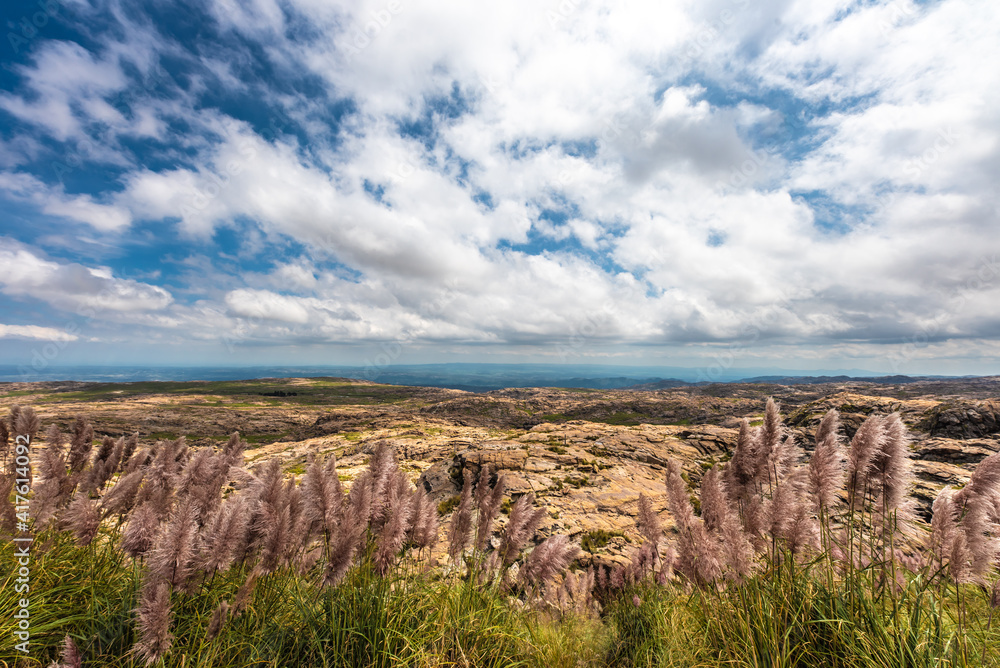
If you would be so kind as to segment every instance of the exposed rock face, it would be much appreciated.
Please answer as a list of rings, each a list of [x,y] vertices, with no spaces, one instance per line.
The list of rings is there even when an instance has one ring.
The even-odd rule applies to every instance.
[[[943,403],[932,409],[924,418],[921,425],[933,436],[943,436],[956,439],[968,439],[1000,434],[1000,401],[987,400],[978,402]]]
[[[911,430],[918,426],[926,413],[938,406],[940,402],[935,400],[921,399],[908,400],[889,397],[865,395],[847,391],[842,391],[804,405],[786,417],[786,424],[790,427],[797,428],[810,442],[821,419],[830,409],[839,410],[842,427],[846,436],[851,439],[863,421],[873,414],[886,414],[898,412],[903,420]]]

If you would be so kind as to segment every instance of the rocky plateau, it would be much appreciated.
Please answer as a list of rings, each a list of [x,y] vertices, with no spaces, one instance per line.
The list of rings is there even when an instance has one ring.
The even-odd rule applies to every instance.
[[[917,497],[923,513],[944,485],[963,485],[979,460],[1000,449],[1000,377],[887,384],[861,382],[787,385],[723,384],[653,390],[510,389],[479,393],[445,389],[393,386],[340,378],[262,379],[250,381],[104,384],[69,382],[0,384],[3,410],[16,403],[36,407],[44,428],[54,422],[66,431],[77,414],[89,417],[98,436],[137,433],[147,442],[185,436],[192,447],[219,445],[235,430],[247,441],[246,459],[250,468],[277,457],[289,475],[301,475],[310,455],[336,455],[341,478],[349,485],[378,441],[386,441],[396,449],[402,469],[438,501],[443,532],[466,468],[477,474],[487,464],[494,476],[503,475],[511,498],[530,492],[548,512],[540,534],[566,533],[582,543],[588,560],[622,561],[637,538],[635,518],[639,493],[650,496],[666,525],[671,525],[663,482],[666,461],[680,459],[693,487],[706,469],[730,457],[741,419],[760,421],[768,396],[779,402],[786,425],[807,453],[812,449],[815,427],[827,409],[840,410],[847,439],[869,414],[899,412],[911,432]]]

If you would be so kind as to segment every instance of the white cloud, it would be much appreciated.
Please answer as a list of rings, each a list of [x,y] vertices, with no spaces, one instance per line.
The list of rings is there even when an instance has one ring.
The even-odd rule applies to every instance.
[[[151,49],[115,42],[96,55],[66,42],[45,44],[30,67],[20,67],[28,93],[0,97],[6,111],[62,140],[105,126],[113,136],[147,137],[170,144],[170,167],[126,168],[116,193],[70,195],[19,171],[0,173],[0,188],[47,213],[85,223],[104,233],[126,234],[133,220],[174,221],[190,244],[209,244],[219,228],[245,230],[239,258],[279,257],[270,270],[223,277],[225,284],[187,288],[205,299],[196,306],[178,306],[164,289],[59,266],[51,280],[68,273],[118,286],[124,303],[149,303],[143,327],[189,327],[201,337],[239,325],[261,342],[385,339],[536,344],[562,340],[605,303],[617,305],[593,339],[660,346],[738,340],[752,330],[761,341],[837,344],[899,340],[947,313],[941,336],[987,339],[996,324],[989,301],[1000,297],[1000,278],[982,284],[957,312],[949,306],[955,289],[977,273],[981,254],[994,252],[1000,149],[1000,70],[982,66],[998,57],[1000,9],[982,2],[892,3],[718,0],[707,2],[468,3],[350,2],[216,0],[210,8],[226,39],[237,33],[282,72],[310,74],[318,95],[252,79],[238,61],[207,51],[191,57],[193,84],[169,99],[139,95],[127,120],[106,100],[128,84],[123,61],[151,69],[162,40],[150,38]],[[197,103],[203,88],[217,83],[224,90],[260,96],[262,108],[281,109],[288,134],[261,136],[248,124]],[[334,123],[323,107],[347,98],[353,111]],[[34,287],[31,295],[51,301],[69,293]],[[277,250],[290,240],[305,256],[290,259]],[[420,122],[425,136],[402,134],[399,125]],[[177,137],[168,118],[191,130]],[[30,294],[17,280],[3,290]],[[310,36],[295,29],[307,19]]]
[[[30,325],[12,325],[0,324],[0,339],[5,338],[25,339],[55,341],[74,341],[79,338],[77,335],[57,329],[49,327]]]
[[[65,311],[95,313],[103,317],[119,312],[153,311],[165,308],[172,300],[170,293],[160,287],[128,279],[115,278],[110,269],[103,267],[88,267],[74,263],[62,263],[44,259],[30,250],[15,243],[0,249],[0,262],[7,270],[0,278],[0,292],[14,297],[29,297],[41,300]]]
[[[43,213],[87,224],[99,231],[106,232],[120,230],[130,225],[132,221],[130,212],[122,207],[95,202],[89,194],[71,196],[64,193],[61,186],[52,187],[48,186],[30,174],[15,172],[0,172],[0,191],[6,192],[10,198],[36,203]]]

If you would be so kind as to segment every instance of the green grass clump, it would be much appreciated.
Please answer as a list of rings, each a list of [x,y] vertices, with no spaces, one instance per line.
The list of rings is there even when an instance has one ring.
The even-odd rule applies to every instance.
[[[457,508],[460,502],[460,495],[455,495],[440,502],[437,508],[439,515],[443,516],[451,512],[456,508]]]
[[[583,534],[580,545],[583,550],[592,553],[599,549],[604,548],[613,537],[625,537],[624,533],[620,531],[609,531],[602,529],[598,529],[589,531]]]

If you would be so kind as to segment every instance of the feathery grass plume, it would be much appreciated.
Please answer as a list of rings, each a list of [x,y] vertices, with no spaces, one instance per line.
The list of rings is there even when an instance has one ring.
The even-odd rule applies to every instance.
[[[234,431],[223,449],[223,458],[229,467],[243,466],[245,444],[241,439],[238,431]]]
[[[77,492],[63,515],[63,523],[73,533],[78,545],[83,546],[89,545],[96,536],[100,523],[100,514],[97,507],[97,503],[81,492]]]
[[[423,489],[418,489],[414,495],[414,518],[410,534],[410,540],[420,549],[430,548],[437,541],[439,522],[436,506]]]
[[[139,470],[121,476],[116,483],[102,499],[102,509],[105,517],[115,514],[120,515],[125,515],[132,509],[145,476],[145,471]]]
[[[492,473],[488,464],[484,464],[480,467],[478,478],[475,483],[473,500],[476,508],[480,508],[485,502],[491,490],[489,482],[491,478]]]
[[[54,424],[49,430],[47,438],[48,446],[41,451],[38,470],[40,479],[33,487],[34,495],[30,502],[31,513],[36,523],[36,530],[44,528],[55,516],[58,511],[68,501],[73,489],[72,482],[67,472],[65,459],[59,452],[61,435]]]
[[[955,492],[949,485],[939,492],[932,505],[931,531],[927,537],[925,545],[938,569],[942,569],[950,556],[953,542],[958,529],[958,512],[954,498]]]
[[[703,585],[716,581],[721,573],[714,543],[709,536],[703,523],[695,516],[685,484],[681,476],[682,466],[677,460],[670,460],[667,467],[666,484],[670,509],[680,534],[677,545],[678,552],[677,569],[694,584]]]
[[[250,571],[245,580],[238,590],[231,609],[232,617],[236,617],[242,614],[249,602],[261,573],[256,568]]]
[[[730,479],[728,483],[736,492],[743,492],[756,478],[757,474],[756,470],[758,462],[759,438],[759,432],[751,428],[748,419],[743,419],[740,424],[736,445],[730,463],[726,470],[727,474]]]
[[[702,517],[705,527],[712,535],[717,542],[720,562],[724,566],[727,579],[740,581],[750,575],[754,569],[755,552],[753,546],[742,528],[739,518],[724,489],[718,466],[713,466],[703,477],[700,490]]]
[[[809,474],[807,469],[799,467],[787,475],[779,485],[787,491],[786,500],[781,501],[788,506],[780,511],[783,516],[777,519],[776,525],[773,529],[792,557],[796,558],[819,551],[820,547],[819,525],[808,498],[807,490]]]
[[[372,514],[373,500],[375,482],[371,470],[365,470],[355,478],[348,494],[347,503],[352,508],[354,517],[362,524],[366,525],[370,522]]]
[[[969,578],[981,583],[986,574],[993,565],[1000,547],[997,537],[997,526],[993,518],[995,511],[995,502],[1000,493],[1000,453],[994,453],[981,461],[973,472],[968,484],[953,496],[958,518],[958,525],[964,535],[964,542],[969,560]]]
[[[609,576],[610,568],[602,564],[597,564],[595,568],[595,586],[598,591],[602,591],[606,590],[610,587]]]
[[[82,668],[82,657],[77,646],[70,636],[66,635],[63,642],[63,649],[60,658],[59,668]]]
[[[149,505],[157,514],[158,519],[163,520],[169,515],[174,503],[174,494],[173,481],[162,462],[157,465],[155,457],[149,466],[145,468],[146,474],[137,496],[136,505]]]
[[[981,461],[973,472],[968,483],[958,494],[955,501],[961,505],[974,496],[990,497],[1000,495],[1000,453],[993,453]]]
[[[578,572],[566,571],[561,582],[557,585],[553,582],[546,583],[544,597],[546,605],[558,612],[560,617],[570,614],[587,617],[592,617],[598,614],[600,606],[594,599],[592,595],[595,582],[594,568]]]
[[[134,652],[150,666],[163,657],[170,648],[174,638],[170,631],[172,615],[170,585],[166,582],[152,578],[147,578],[142,587],[140,605],[137,611],[138,623],[138,640],[134,647]]]
[[[776,485],[768,508],[769,532],[775,542],[784,538],[791,523],[796,510],[796,505],[798,501],[795,485],[790,475]],[[772,558],[777,558],[777,555],[772,555]]]
[[[185,496],[191,495],[192,488],[201,484],[212,476],[213,464],[213,453],[211,448],[199,448],[187,461],[181,472],[179,482],[177,486],[179,493]]]
[[[662,536],[662,526],[659,517],[653,508],[650,499],[640,492],[638,503],[638,508],[637,525],[640,533],[652,546],[655,554]]]
[[[452,517],[448,535],[449,548],[448,553],[452,561],[457,564],[469,543],[472,526],[472,489],[473,485],[472,472],[466,468],[463,473],[463,486],[459,504]]]
[[[124,436],[117,438],[111,454],[108,458],[107,461],[109,473],[109,477],[115,474],[120,468],[122,462],[122,458],[125,448],[126,440]]]
[[[199,560],[200,568],[210,574],[228,569],[235,559],[236,549],[246,532],[246,526],[249,520],[249,505],[245,496],[235,494],[222,503],[199,534],[200,543]]]
[[[131,459],[138,446],[138,432],[135,432],[124,440],[123,446],[118,458],[119,470],[124,471],[124,468]]]
[[[778,443],[772,451],[768,467],[773,481],[772,488],[790,472],[800,461],[802,457],[802,451],[794,434],[786,434]]]
[[[106,435],[101,439],[101,443],[95,456],[95,461],[107,461],[111,456],[115,447],[115,439]]]
[[[17,515],[14,503],[11,497],[11,493],[13,489],[15,476],[13,470],[6,472],[0,472],[0,533],[7,535],[13,534],[17,523]]]
[[[578,556],[580,549],[578,545],[570,542],[570,537],[563,535],[552,535],[535,548],[528,556],[519,572],[519,577],[522,583],[530,584],[537,587],[548,580],[563,572],[572,561]]]
[[[502,564],[505,569],[513,564],[525,546],[535,533],[545,516],[545,508],[534,508],[535,497],[531,492],[518,498],[511,508],[508,522],[502,535],[499,550]]]
[[[251,532],[253,536],[255,550],[259,551],[260,559],[258,567],[263,574],[272,572],[278,568],[298,545],[294,543],[295,520],[300,512],[301,499],[293,481],[284,481],[280,464],[277,460],[271,460],[264,468],[264,472],[253,492],[257,500],[257,508],[252,521]]]
[[[258,548],[260,556],[257,569],[260,574],[272,573],[281,565],[288,546],[291,541],[292,525],[289,505],[282,504],[277,506],[263,505],[261,512],[257,519],[259,541]]]
[[[15,417],[12,411],[14,431],[17,436],[28,436],[32,442],[40,427],[40,421],[34,409],[30,407],[22,407]]]
[[[668,545],[665,549],[661,559],[661,566],[656,575],[656,582],[662,586],[666,586],[667,582],[674,579],[674,564],[676,563],[677,553],[672,545]],[[739,571],[736,572],[743,577],[752,572],[753,564],[752,560],[753,553],[751,548],[750,554],[745,566],[746,573]],[[745,535],[743,540],[746,541]]]
[[[6,420],[0,416],[0,454],[6,462],[6,458],[10,445],[10,432]]]
[[[883,418],[883,433],[882,446],[872,459],[871,467],[875,497],[873,508],[873,519],[880,544],[883,561],[888,557],[887,553],[895,554],[901,549],[903,537],[913,536],[916,517],[915,506],[910,494],[914,482],[909,447],[909,435],[897,412]]]
[[[612,567],[608,580],[609,580],[609,588],[615,590],[620,590],[624,588],[626,584],[625,577],[625,568],[618,564],[617,564]]]
[[[345,501],[336,467],[336,458],[332,455],[325,463],[320,459],[310,456],[309,465],[302,484],[305,517],[310,521],[310,533],[322,532],[328,549],[330,537],[334,532],[343,515]]]
[[[848,492],[849,504],[852,510],[859,511],[863,508],[869,491],[871,467],[877,453],[882,450],[885,437],[882,416],[871,415],[864,421],[855,434],[851,441],[848,452]]]
[[[182,588],[192,573],[195,537],[197,529],[197,518],[195,506],[189,500],[180,502],[154,539],[148,558],[149,577],[154,577],[170,583],[176,588]]]
[[[993,567],[1000,549],[1000,542],[997,538],[997,526],[989,520],[989,506],[988,499],[982,496],[976,495],[968,499],[960,513],[961,517],[959,524],[963,534],[970,562],[969,567],[969,575],[972,580],[980,584],[984,583],[986,575]]]
[[[308,532],[309,525],[305,517],[302,489],[296,482],[294,477],[285,484],[288,488],[286,502],[289,510],[290,524],[290,539],[285,550],[284,558],[286,562],[290,562],[304,550],[311,538]]]
[[[154,453],[151,448],[145,447],[131,454],[123,464],[122,469],[124,473],[130,473],[140,469],[146,468],[152,461]]]
[[[16,429],[16,423],[21,410],[21,406],[19,404],[15,404],[10,407],[9,412],[8,421],[11,430]]]
[[[368,522],[370,485],[363,485],[367,493],[354,495],[356,484],[352,487],[346,511],[335,536],[332,540],[323,579],[323,586],[333,586],[339,583],[347,573],[353,563],[354,557],[364,537]]]
[[[777,403],[772,398],[768,398],[766,405],[764,419],[760,430],[758,458],[755,464],[759,477],[768,480],[771,490],[784,474],[791,462],[792,454],[785,441],[785,432]]]
[[[374,529],[380,529],[387,519],[389,514],[388,501],[388,491],[393,482],[393,477],[398,470],[398,465],[394,450],[384,441],[378,441],[369,461],[368,469],[370,473],[369,483],[371,487],[371,504],[370,521]]]
[[[219,506],[222,496],[222,490],[226,483],[228,478],[229,467],[222,456],[217,454],[210,448],[198,449],[188,461],[181,474],[180,482],[177,487],[178,491],[184,496],[191,499],[195,506],[200,517],[206,517]]]
[[[206,639],[209,641],[214,640],[221,632],[227,620],[230,607],[228,601],[224,600],[216,607],[209,622],[206,633]]]
[[[626,572],[626,579],[632,583],[638,583],[648,574],[654,572],[657,558],[657,552],[654,544],[648,540],[642,543],[639,549],[632,551],[631,560]]]
[[[726,521],[727,514],[731,512],[731,507],[722,483],[718,465],[715,465],[704,474],[700,487],[701,516],[707,530],[715,534],[720,533]],[[642,500],[642,495],[640,495],[640,503]]]
[[[736,506],[743,528],[755,549],[762,550],[766,544],[763,535],[766,524],[766,513],[763,507],[762,482],[770,480],[767,468],[767,452],[762,443],[762,431],[758,428],[751,428],[748,421],[744,418],[741,422],[733,457],[723,472],[725,487],[731,500]]]
[[[157,511],[149,504],[142,504],[132,510],[122,536],[121,548],[133,558],[144,556],[151,548],[159,528],[160,520]]]
[[[954,582],[958,584],[966,583],[972,581],[972,572],[969,566],[970,556],[968,546],[966,539],[966,534],[962,531],[957,531],[951,543],[948,558],[948,566],[949,574]]]
[[[150,470],[146,478],[152,485],[146,484],[140,494],[140,503],[154,496],[165,496],[170,503],[182,470],[188,459],[188,450],[185,437],[181,436],[177,439],[165,441],[158,441],[151,450],[152,459],[146,466]]]
[[[816,446],[809,463],[809,479],[811,492],[817,506],[817,512],[822,516],[827,516],[839,501],[839,493],[844,483],[844,472],[843,468],[844,458],[842,439],[839,432],[840,426],[839,414],[834,408],[826,413],[821,421],[816,434]]]
[[[387,501],[386,505],[389,514],[377,536],[377,546],[374,558],[374,563],[377,574],[385,576],[394,562],[396,557],[403,548],[413,512],[412,497],[409,489],[410,485],[405,476],[401,472],[397,472],[388,489]]]
[[[492,489],[482,496],[479,506],[475,544],[475,549],[481,553],[485,550],[490,537],[493,531],[493,525],[499,514],[504,492],[506,488],[506,479],[505,475],[500,475]],[[480,483],[484,482],[481,477]]]
[[[45,439],[46,447],[56,452],[60,452],[66,445],[67,441],[65,436],[56,423],[52,423],[46,431]]]
[[[157,453],[161,460],[167,474],[173,477],[178,476],[181,472],[189,458],[190,453],[187,445],[185,436],[181,436],[176,439],[170,441],[166,441],[163,447]]]
[[[74,423],[70,440],[69,465],[72,473],[77,473],[83,470],[89,460],[90,453],[93,446],[93,439],[94,435],[93,428],[83,416],[77,416]]]

